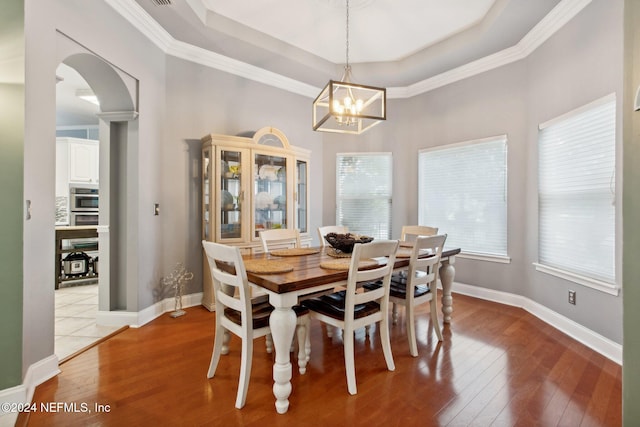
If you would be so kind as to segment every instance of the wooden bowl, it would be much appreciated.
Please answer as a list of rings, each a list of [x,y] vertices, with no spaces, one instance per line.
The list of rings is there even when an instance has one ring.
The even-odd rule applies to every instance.
[[[348,233],[344,234],[332,233],[327,233],[324,238],[333,248],[342,252],[347,253],[351,253],[356,243],[368,243],[374,240],[372,237],[365,236]]]

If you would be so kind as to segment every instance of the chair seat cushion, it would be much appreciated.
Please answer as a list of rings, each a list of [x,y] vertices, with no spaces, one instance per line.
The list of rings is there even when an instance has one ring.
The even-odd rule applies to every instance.
[[[310,310],[329,316],[336,319],[343,320],[345,313],[345,305],[346,291],[340,291],[335,293],[303,301],[302,305]],[[358,304],[354,306],[354,317],[359,318],[367,316],[380,310],[380,305],[375,302],[369,302],[364,304]]]
[[[405,299],[407,294],[406,285],[403,285],[392,283],[390,289],[390,296],[401,298]],[[419,285],[414,287],[414,298],[418,298],[430,292],[429,286],[425,285]]]
[[[378,289],[382,287],[382,281],[380,280],[377,281],[364,283],[362,286],[365,290],[374,290]]]
[[[406,299],[406,279],[398,275],[393,275],[390,286],[390,296],[399,298]],[[430,288],[426,285],[419,285],[414,288],[414,298],[418,298],[430,292]],[[364,288],[368,290],[374,290],[379,288],[383,285],[381,281],[377,281],[375,282],[370,282],[363,285]]]
[[[258,299],[258,301],[254,301],[252,306],[253,328],[257,329],[269,326],[269,318],[271,313],[275,308],[268,303],[263,300],[265,299]],[[226,317],[238,325],[242,325],[241,318],[241,313],[238,311],[227,307],[224,311],[225,317]],[[309,310],[305,307],[299,305],[292,307],[297,317],[299,317],[308,314]]]

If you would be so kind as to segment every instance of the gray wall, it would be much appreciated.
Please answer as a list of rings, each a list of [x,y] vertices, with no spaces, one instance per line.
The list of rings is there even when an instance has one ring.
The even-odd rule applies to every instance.
[[[126,245],[135,256],[128,263],[125,279],[136,284],[135,295],[126,298],[134,303],[130,309],[138,311],[154,303],[152,289],[160,277],[163,261],[160,256],[164,240],[160,222],[150,207],[162,194],[160,161],[165,115],[165,55],[103,1],[59,0],[47,2],[27,0],[25,16],[27,80],[26,96],[24,184],[25,197],[33,201],[33,218],[24,225],[24,259],[38,260],[39,268],[24,268],[24,297],[23,371],[35,362],[52,355],[54,346],[53,325],[54,313],[53,290],[54,253],[55,111],[55,71],[60,62],[75,48],[95,54],[141,82],[139,89],[140,99],[139,105],[140,117],[136,124],[140,136],[137,142],[126,148],[130,156],[126,180],[133,188],[127,196],[127,216],[130,223]]]
[[[595,0],[526,59],[429,92],[406,100],[395,100],[390,103],[388,121],[358,138],[332,135],[324,138],[325,187],[324,191],[325,209],[323,219],[326,224],[335,221],[335,153],[349,151],[392,151],[394,158],[393,235],[397,237],[403,224],[417,223],[417,151],[424,148],[504,134],[508,135],[508,253],[511,258],[510,265],[459,258],[456,265],[456,281],[524,296],[618,343],[622,343],[622,297],[613,296],[535,271],[532,263],[537,262],[537,130],[538,124],[613,92],[617,94],[619,107],[622,101],[623,20],[622,1]],[[567,304],[568,289],[577,289],[578,304],[574,306]],[[619,113],[618,122],[621,131],[622,117]],[[618,132],[618,142],[621,149],[621,132]],[[616,273],[620,276],[620,256]]]
[[[315,239],[323,208],[321,195],[323,186],[322,140],[320,134],[312,131],[310,118],[311,101],[307,98],[257,83],[223,72],[171,57],[167,57],[167,104],[166,131],[163,136],[161,166],[162,200],[161,219],[166,241],[171,243],[163,246],[162,258],[168,274],[176,262],[183,262],[196,276],[187,291],[195,292],[201,290],[201,201],[200,180],[201,138],[210,133],[234,135],[258,130],[266,126],[272,126],[282,131],[287,137],[291,145],[311,150],[310,174],[311,204],[310,233]]]
[[[529,71],[528,122],[529,141],[535,141],[537,125],[566,112],[609,94],[616,93],[617,101],[617,150],[618,164],[622,166],[623,32],[623,1],[594,1],[538,50],[527,59],[527,67]],[[525,270],[528,274],[528,289],[526,293],[530,298],[622,345],[622,296],[617,297],[567,282],[534,270],[530,263],[537,260],[537,201],[535,197],[537,190],[537,152],[535,143],[530,143],[525,168],[528,172],[525,203],[527,207],[527,233],[524,237],[527,251]],[[618,245],[622,242],[621,221],[622,216],[621,191],[622,173],[617,173],[617,223]],[[577,290],[578,305],[574,306],[567,304],[568,289]],[[619,245],[616,271],[617,281],[621,284],[621,253]]]

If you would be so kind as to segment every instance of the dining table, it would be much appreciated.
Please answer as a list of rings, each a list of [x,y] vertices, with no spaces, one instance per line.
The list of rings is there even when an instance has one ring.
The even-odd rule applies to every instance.
[[[346,283],[348,276],[348,268],[334,267],[330,263],[340,261],[332,247],[318,247],[276,251],[243,255],[248,281],[268,294],[270,304],[275,307],[270,316],[270,325],[275,353],[275,359],[273,370],[275,405],[277,413],[283,414],[288,411],[291,392],[292,365],[290,359],[290,346],[296,329],[296,316],[292,308],[304,297],[329,291]],[[444,323],[450,323],[453,311],[452,288],[455,272],[454,264],[456,255],[461,252],[459,248],[445,248],[440,260],[439,275],[442,286],[442,310]],[[401,271],[409,265],[409,256],[401,254],[402,247],[398,252],[394,265],[394,270]],[[380,263],[387,262],[385,258],[375,260]],[[347,258],[343,263],[349,263]]]

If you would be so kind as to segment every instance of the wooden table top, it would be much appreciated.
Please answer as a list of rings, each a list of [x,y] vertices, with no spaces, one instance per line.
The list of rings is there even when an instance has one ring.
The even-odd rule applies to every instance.
[[[244,256],[244,260],[257,259],[274,259],[288,264],[293,267],[293,271],[276,274],[260,274],[247,272],[247,277],[250,282],[276,293],[284,293],[302,290],[325,284],[346,281],[348,277],[348,270],[333,270],[320,267],[320,263],[324,261],[337,260],[326,253],[326,249],[322,249],[319,253],[309,255],[280,257],[269,254],[257,254]],[[460,252],[460,248],[444,249],[442,259],[454,256]],[[401,268],[409,265],[409,258],[397,258],[393,268]]]

